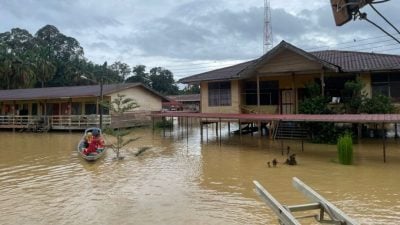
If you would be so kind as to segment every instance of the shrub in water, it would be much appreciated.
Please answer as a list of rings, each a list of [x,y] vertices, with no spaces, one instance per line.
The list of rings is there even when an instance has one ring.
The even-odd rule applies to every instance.
[[[347,165],[351,165],[353,161],[353,147],[352,138],[351,134],[347,133],[340,137],[339,137],[337,145],[338,149],[338,154],[339,162],[342,164]]]
[[[173,122],[168,120],[163,120],[156,122],[155,126],[159,128],[169,128],[173,127]]]

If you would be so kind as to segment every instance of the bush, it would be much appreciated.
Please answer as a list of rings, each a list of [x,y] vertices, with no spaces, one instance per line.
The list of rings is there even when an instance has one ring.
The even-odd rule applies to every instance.
[[[361,108],[361,112],[363,113],[372,114],[383,114],[394,113],[396,110],[390,98],[386,96],[379,94],[375,95],[371,98],[365,99],[364,103]]]
[[[351,165],[353,162],[353,148],[352,137],[350,133],[347,133],[340,137],[339,137],[337,145],[338,149],[338,153],[339,163],[343,164],[344,165]]]
[[[173,127],[173,121],[165,120],[160,121],[156,122],[155,126],[158,128],[169,128]]]

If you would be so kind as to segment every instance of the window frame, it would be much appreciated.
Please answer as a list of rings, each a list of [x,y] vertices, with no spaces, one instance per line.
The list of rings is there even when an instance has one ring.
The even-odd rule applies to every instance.
[[[212,82],[208,83],[208,106],[210,107],[231,106],[232,106],[232,98],[231,89],[232,91],[231,82],[229,81],[223,81],[219,82]]]

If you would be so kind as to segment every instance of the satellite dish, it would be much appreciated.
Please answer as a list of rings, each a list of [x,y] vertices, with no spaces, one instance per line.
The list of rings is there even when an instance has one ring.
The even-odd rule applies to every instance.
[[[352,19],[353,12],[357,12],[360,8],[364,7],[365,5],[373,2],[373,0],[331,0],[331,4],[336,25],[341,26],[346,23]]]

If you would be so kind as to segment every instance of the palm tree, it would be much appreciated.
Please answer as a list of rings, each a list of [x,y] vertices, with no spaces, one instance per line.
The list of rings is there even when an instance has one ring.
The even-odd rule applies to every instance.
[[[16,58],[12,61],[12,63],[11,67],[13,72],[11,77],[10,78],[10,88],[16,89],[21,88],[26,88],[33,87],[36,81],[36,78],[34,70],[34,65],[31,61],[31,58],[29,54],[26,54],[22,59],[18,57],[14,57]]]
[[[0,45],[0,78],[1,84],[0,88],[3,89],[9,89],[10,85],[10,78],[12,74],[12,62],[14,59],[14,55],[10,52],[8,50],[4,45]]]
[[[56,67],[50,60],[47,53],[47,49],[43,48],[39,48],[39,49],[35,55],[35,72],[37,80],[41,83],[41,84],[42,89],[45,85],[45,82],[47,82],[52,79],[55,73],[57,68]]]

